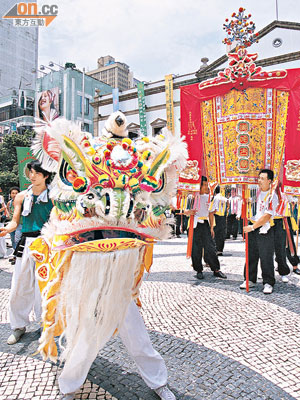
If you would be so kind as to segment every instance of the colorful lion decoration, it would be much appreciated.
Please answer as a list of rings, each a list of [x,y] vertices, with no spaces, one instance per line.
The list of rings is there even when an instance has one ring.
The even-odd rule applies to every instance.
[[[141,137],[133,141],[128,138],[125,115],[119,112],[111,115],[107,121],[101,137],[95,138],[80,129],[79,125],[63,119],[57,119],[50,124],[39,128],[32,148],[35,155],[42,163],[43,168],[56,174],[50,193],[54,206],[49,221],[43,229],[42,235],[31,244],[31,250],[36,262],[36,271],[42,296],[43,328],[39,349],[44,359],[57,360],[57,348],[54,338],[59,335],[64,348],[61,358],[67,360],[71,348],[75,346],[80,335],[84,335],[101,348],[112,335],[117,332],[126,314],[127,308],[132,299],[138,300],[139,289],[145,269],[149,271],[152,261],[153,244],[155,240],[168,238],[170,230],[164,214],[175,194],[178,174],[185,166],[187,155],[186,144],[182,138],[167,131],[153,138]]]

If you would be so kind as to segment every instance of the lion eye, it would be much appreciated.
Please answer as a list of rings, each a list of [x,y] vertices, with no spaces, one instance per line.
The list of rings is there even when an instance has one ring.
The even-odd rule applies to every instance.
[[[89,194],[88,193],[87,198],[90,200],[94,199],[94,194]]]

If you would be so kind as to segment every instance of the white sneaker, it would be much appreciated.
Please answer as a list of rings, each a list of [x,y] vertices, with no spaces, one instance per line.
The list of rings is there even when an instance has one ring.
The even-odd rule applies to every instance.
[[[289,279],[287,275],[283,275],[285,276],[281,276],[281,279],[283,283],[288,283],[289,281]]]
[[[246,289],[246,280],[240,285],[240,289]],[[256,283],[255,283],[251,281],[249,281],[249,288],[252,288],[256,286]]]
[[[13,331],[13,332],[9,337],[7,340],[7,344],[11,345],[15,344],[20,340],[21,336],[25,333],[26,329],[25,327],[23,328],[18,328],[14,330]]]
[[[273,291],[273,287],[269,284],[265,284],[264,286],[263,293],[266,294],[271,294]]]
[[[165,385],[157,389],[154,389],[155,393],[159,396],[161,400],[176,400],[176,398],[175,396],[169,388]]]

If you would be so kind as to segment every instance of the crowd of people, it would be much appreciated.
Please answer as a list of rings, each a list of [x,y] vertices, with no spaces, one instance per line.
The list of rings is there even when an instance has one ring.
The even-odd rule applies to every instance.
[[[203,261],[213,272],[215,276],[226,280],[226,276],[220,269],[220,263],[218,257],[222,256],[226,239],[236,240],[239,233],[244,236],[248,233],[249,288],[255,287],[257,280],[258,264],[260,260],[263,282],[263,293],[272,294],[275,283],[275,276],[274,257],[281,280],[286,284],[289,280],[290,269],[287,260],[291,263],[293,273],[300,275],[299,262],[294,238],[297,209],[295,202],[290,202],[287,207],[281,207],[282,202],[288,202],[287,198],[278,190],[274,191],[272,185],[274,177],[273,171],[264,168],[259,172],[258,181],[258,190],[255,197],[247,200],[252,203],[254,212],[246,226],[242,218],[242,198],[237,193],[236,189],[226,193],[226,196],[221,194],[219,185],[215,190],[213,196],[210,200],[207,178],[202,175],[200,190],[200,207],[196,210],[184,212],[176,208],[176,201],[172,205],[173,213],[175,220],[173,231],[173,236],[179,237],[184,228],[188,229],[189,222],[182,223],[188,216],[194,214],[194,224],[192,250],[192,265],[198,279],[204,279],[203,270]],[[246,269],[244,275],[244,282],[240,285],[240,289],[246,289]],[[278,194],[284,198],[279,201]]]

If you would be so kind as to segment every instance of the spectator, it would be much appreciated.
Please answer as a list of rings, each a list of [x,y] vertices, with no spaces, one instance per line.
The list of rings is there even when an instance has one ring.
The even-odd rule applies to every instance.
[[[7,204],[7,208],[9,215],[9,220],[11,221],[13,217],[14,209],[14,200],[16,196],[20,191],[21,190],[17,187],[14,187],[10,188],[9,193],[10,199]],[[22,232],[22,215],[20,218],[20,222],[16,230],[10,233],[12,247],[15,251],[17,244],[21,238]],[[15,264],[16,258],[14,255],[10,260],[11,264]]]
[[[4,223],[6,222],[7,218],[7,210],[5,202],[3,195],[0,194],[0,230],[3,226],[4,228]],[[5,237],[0,237],[0,258],[6,258],[8,257],[7,252],[6,242]],[[2,193],[2,189],[0,187],[0,193]]]

